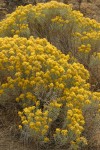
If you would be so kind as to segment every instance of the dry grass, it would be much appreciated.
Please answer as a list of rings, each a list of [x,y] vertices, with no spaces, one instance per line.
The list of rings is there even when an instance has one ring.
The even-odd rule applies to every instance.
[[[85,130],[84,134],[86,137],[88,141],[88,144],[87,149],[90,150],[100,150],[100,114],[98,112],[98,106],[99,105],[95,104],[87,108],[86,109],[84,115],[86,123],[85,126]]]

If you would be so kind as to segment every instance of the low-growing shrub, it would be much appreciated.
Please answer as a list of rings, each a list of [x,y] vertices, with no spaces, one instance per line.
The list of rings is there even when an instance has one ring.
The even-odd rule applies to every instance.
[[[83,108],[91,103],[91,93],[89,90],[89,85],[87,81],[89,77],[89,74],[82,64],[73,62],[70,59],[69,55],[65,55],[59,51],[56,47],[52,46],[46,39],[38,39],[40,38],[34,39],[32,36],[28,39],[16,36],[12,38],[0,38],[0,67],[1,75],[0,79],[1,83],[0,88],[0,104],[7,94],[14,93],[11,97],[12,100],[16,100],[20,104],[21,108],[18,113],[21,118],[21,123],[19,126],[20,129],[28,134],[32,137],[35,142],[44,143],[51,142],[49,141],[53,140],[57,146],[62,146],[68,144],[69,147],[73,149],[77,148],[83,144],[87,144],[86,138],[81,135],[84,129],[84,123],[85,123],[83,115]],[[6,101],[10,100],[6,96]]]
[[[22,37],[26,37],[28,38],[32,35],[35,37],[46,38],[50,43],[54,45],[64,53],[66,54],[71,53],[72,57],[73,56],[89,70],[91,75],[95,78],[94,75],[89,67],[91,63],[90,61],[94,54],[100,52],[100,23],[97,23],[95,20],[83,17],[83,15],[79,11],[73,10],[72,9],[70,5],[68,5],[54,1],[51,2],[39,4],[35,6],[30,5],[24,6],[19,6],[16,10],[16,11],[11,14],[4,20],[0,23],[0,36],[2,37],[9,36],[7,37],[12,37],[16,34]],[[92,68],[94,68],[94,64],[92,62]],[[91,84],[95,84],[92,79]],[[100,84],[98,79],[97,81],[98,85]],[[97,78],[99,78],[98,74],[96,74]]]
[[[100,44],[99,46],[100,38],[100,24],[95,21],[88,18],[84,18],[80,12],[72,10],[71,6],[56,2],[52,2],[44,4],[39,4],[36,6],[28,5],[24,7],[20,6],[16,11],[9,15],[7,18],[0,22],[0,92],[0,103],[4,102],[15,101],[19,104],[20,108],[18,113],[21,119],[21,122],[19,128],[21,132],[28,136],[31,136],[35,142],[40,144],[51,143],[53,142],[56,147],[66,146],[71,149],[79,149],[82,145],[87,144],[87,140],[83,135],[85,120],[83,115],[85,111],[88,108],[94,107],[95,103],[98,110],[99,108],[98,115],[100,111],[99,105],[100,101],[100,92],[95,93],[90,91],[90,84],[88,84],[89,80],[89,72],[84,68],[86,68],[90,71],[92,87],[93,92],[99,90],[100,86],[99,75],[100,70],[99,66]],[[36,37],[41,37],[41,39]]]

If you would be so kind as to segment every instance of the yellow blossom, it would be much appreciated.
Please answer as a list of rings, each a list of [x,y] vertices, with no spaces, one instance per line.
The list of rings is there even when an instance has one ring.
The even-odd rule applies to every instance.
[[[45,137],[44,140],[44,142],[49,142],[49,138]]]
[[[21,125],[17,126],[20,128],[18,129],[22,129],[22,126]]]

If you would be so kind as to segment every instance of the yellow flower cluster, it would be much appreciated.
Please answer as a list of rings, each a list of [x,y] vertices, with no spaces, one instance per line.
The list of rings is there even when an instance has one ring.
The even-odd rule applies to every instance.
[[[80,135],[83,130],[83,127],[81,126],[83,126],[85,122],[84,123],[84,118],[82,114],[82,111],[80,109],[76,109],[76,107],[74,110],[74,107],[71,111],[70,108],[67,113],[67,118],[70,123],[68,126],[68,128],[72,131],[76,133],[76,136]]]
[[[79,52],[88,53],[91,51],[91,45],[89,44],[85,45],[82,45],[78,48]]]
[[[23,36],[28,37],[32,34],[31,31],[31,25],[33,25],[36,21],[37,20],[41,18],[42,16],[43,20],[45,16],[45,20],[47,18],[45,13],[43,13],[43,10],[52,9],[57,9],[59,10],[60,8],[65,9],[69,9],[70,11],[71,7],[68,5],[66,5],[62,3],[60,4],[54,1],[52,1],[52,2],[44,4],[39,4],[35,7],[31,5],[32,4],[22,7],[24,6],[19,6],[16,10],[16,11],[12,13],[13,14],[6,16],[9,17],[1,22],[0,23],[0,36],[4,37],[5,36],[12,36],[16,34],[20,36]],[[41,20],[40,21],[41,23]]]
[[[98,79],[100,78],[98,70],[99,72],[100,68],[99,70],[99,64],[100,64],[98,55],[100,47],[100,31],[99,29],[93,30],[93,29],[89,31],[83,31],[81,34],[78,32],[75,33],[74,36],[75,37],[77,41],[75,42],[77,46],[77,42],[79,44],[78,48],[75,48],[79,51],[76,54],[76,58],[83,64],[89,68],[90,73],[92,77],[92,78],[96,78],[94,77],[97,76],[96,82],[100,81]],[[93,84],[95,84],[94,82]]]
[[[68,140],[68,131],[69,130],[65,129],[56,128],[55,134],[53,135],[54,139],[56,142],[56,144],[62,145],[63,144],[61,143],[66,144]]]
[[[81,133],[84,129],[83,126],[85,123],[84,118],[82,112],[82,110],[80,109],[75,109],[77,108],[74,109],[73,107],[72,111],[70,108],[67,113],[67,119],[66,117],[67,120],[66,121],[70,123],[67,125],[67,126],[69,133],[69,134],[71,138],[71,145],[73,148],[74,150],[75,146],[79,148],[79,144],[83,143],[84,144],[86,145],[87,143],[87,141],[85,137],[81,137]],[[73,146],[74,144],[74,148]]]
[[[88,106],[91,102],[91,97],[94,99],[99,99],[99,94],[94,93],[94,94],[89,91],[90,85],[86,82],[89,78],[89,74],[85,67],[81,64],[76,61],[72,61],[69,55],[65,55],[55,47],[48,42],[45,38],[42,39],[38,38],[36,39],[29,35],[33,35],[36,37],[45,37],[52,43],[58,47],[67,54],[70,50],[71,56],[76,56],[77,59],[82,61],[83,64],[89,62],[90,54],[100,48],[99,44],[100,42],[100,24],[95,21],[88,18],[84,18],[80,12],[76,11],[72,11],[71,6],[55,2],[54,1],[47,3],[43,4],[39,4],[36,6],[28,5],[24,7],[22,6],[18,7],[16,10],[0,23],[0,72],[1,70],[0,79],[0,94],[1,100],[4,95],[9,93],[14,92],[13,97],[21,106],[23,110],[18,113],[21,119],[21,123],[18,128],[29,132],[34,139],[40,142],[49,142],[50,138],[54,138],[55,142],[61,143],[61,145],[68,142],[72,145],[79,145],[82,141],[85,145],[87,143],[85,138],[80,136],[84,128],[84,118],[82,112],[83,106]],[[63,127],[59,128],[56,124],[60,117],[61,120],[60,125]],[[51,127],[55,124],[56,128],[51,132]],[[98,52],[98,57],[96,57],[96,61],[100,57]],[[64,28],[58,28],[62,26]]]
[[[93,99],[95,100],[99,99],[97,100],[100,100],[100,92],[93,92]]]
[[[32,35],[36,37],[45,37],[58,48],[63,52],[66,53],[71,52],[73,56],[75,56],[82,63],[86,65],[88,65],[89,60],[87,60],[91,57],[92,51],[94,52],[99,51],[100,47],[99,45],[100,41],[100,23],[97,23],[95,20],[83,17],[83,13],[82,15],[79,11],[73,10],[72,11],[72,7],[63,3],[59,3],[55,1],[52,1],[47,3],[41,4],[41,3],[35,6],[29,5],[23,7],[23,6],[18,7],[15,12],[14,12],[7,17],[7,18],[0,22],[0,37],[4,37],[7,36],[12,37],[16,34],[23,37],[30,37],[30,35]],[[30,71],[26,71],[27,75]],[[55,41],[54,39],[55,36]]]
[[[0,61],[1,71],[6,78],[5,82],[3,84],[3,80],[1,77],[0,95],[4,95],[7,92],[12,90],[16,91],[15,97],[17,102],[23,107],[23,111],[18,113],[21,118],[21,125],[19,125],[19,129],[23,130],[27,128],[30,132],[34,138],[36,138],[41,141],[48,142],[50,137],[48,137],[48,133],[50,129],[50,125],[58,118],[60,114],[63,109],[65,110],[65,114],[68,112],[67,119],[71,121],[66,123],[66,116],[64,119],[65,124],[65,128],[60,128],[60,135],[63,141],[67,141],[68,136],[70,131],[72,131],[75,135],[74,137],[81,134],[83,130],[82,126],[84,121],[81,110],[84,105],[87,105],[86,101],[88,100],[90,94],[89,89],[89,85],[85,82],[89,78],[89,74],[82,64],[73,62],[74,63],[69,63],[70,59],[69,55],[65,55],[60,52],[57,48],[53,46],[45,39],[38,39],[40,38],[34,39],[32,36],[28,39],[19,37],[15,35],[13,38],[4,37],[6,38],[0,38]],[[55,134],[59,133],[57,129],[54,134],[55,140],[57,142],[58,135]],[[68,109],[71,109],[73,117],[71,119],[70,117]],[[74,126],[74,130],[70,130],[72,129],[73,124]],[[80,108],[80,111],[77,110]]]
[[[65,136],[66,134],[67,136],[68,131],[63,129],[57,128],[56,129],[56,134],[61,134]],[[55,136],[55,135],[54,134],[54,136]]]
[[[37,140],[41,140],[40,139],[45,142],[49,142],[49,137],[48,139],[47,135],[49,128],[50,124],[52,121],[52,119],[48,117],[48,110],[46,110],[43,112],[42,113],[41,109],[37,109],[37,105],[35,108],[35,106],[32,106],[24,108],[22,112],[18,112],[19,116],[21,117],[22,125],[19,125],[19,129],[21,129],[25,127],[26,128],[29,130],[30,130],[30,134]]]
[[[81,36],[81,43],[82,41],[83,45],[87,45],[90,44],[91,45],[91,49],[94,53],[94,51],[97,52],[98,52],[100,39],[100,30],[98,31],[99,30],[94,31],[96,30],[92,30],[88,32],[83,32]]]
[[[65,20],[61,17],[59,16],[57,16],[54,18],[50,20],[54,23],[58,23],[57,24],[61,26],[59,27],[63,26],[63,28],[65,24],[66,26],[69,22],[69,20]]]

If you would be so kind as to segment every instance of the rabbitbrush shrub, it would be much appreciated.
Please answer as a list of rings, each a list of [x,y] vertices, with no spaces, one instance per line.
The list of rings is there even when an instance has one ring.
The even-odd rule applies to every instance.
[[[91,74],[92,78],[95,78],[96,75],[96,85],[98,84],[99,89],[100,88],[100,84],[99,75],[96,70],[95,74],[92,69],[97,66],[94,64],[96,63],[91,63],[91,58],[92,60],[95,54],[100,52],[100,23],[97,23],[95,20],[83,17],[83,13],[82,15],[79,11],[72,10],[71,6],[53,1],[52,2],[46,3],[42,3],[35,6],[30,5],[24,6],[19,6],[16,10],[16,11],[11,14],[7,16],[7,18],[3,20],[0,24],[0,36],[2,37],[9,36],[7,37],[12,37],[16,34],[22,37],[26,37],[28,38],[32,35],[35,37],[45,38],[51,43],[54,45],[64,53],[66,54],[71,53],[69,54],[73,56],[89,70]],[[91,79],[92,81],[91,83],[95,85],[95,83],[93,79]],[[96,56],[95,58],[96,62],[98,58]],[[96,86],[95,88],[97,90]]]
[[[19,127],[22,132],[27,134],[32,137],[35,142],[42,144],[49,143],[53,141],[57,147],[65,145],[71,149],[79,149],[83,144],[87,144],[86,138],[82,135],[84,128],[85,121],[83,116],[84,108],[88,108],[91,102],[91,108],[95,100],[99,107],[100,93],[98,92],[93,93],[89,90],[90,86],[87,82],[89,79],[89,73],[85,68],[91,69],[91,75],[93,71],[96,78],[97,84],[100,82],[98,73],[99,69],[99,52],[100,44],[99,46],[100,36],[100,24],[95,21],[88,18],[84,18],[81,13],[76,11],[72,11],[71,7],[62,3],[52,2],[45,4],[39,4],[36,6],[28,5],[24,7],[20,6],[16,11],[9,15],[7,18],[0,22],[0,83],[0,104],[4,101],[16,100],[21,107],[21,109],[18,113],[21,119],[21,123]],[[86,67],[79,63],[79,62],[83,63]],[[34,34],[34,38],[30,36]],[[38,37],[44,38],[42,39],[36,37]],[[45,39],[47,38],[49,42]],[[59,47],[60,51],[57,49]],[[53,45],[49,44],[52,43]],[[52,46],[55,45],[56,47]]]
[[[6,38],[0,38],[0,71],[1,79],[0,77],[1,82],[0,89],[0,104],[3,100],[5,98],[5,94],[13,93],[13,97],[10,98],[16,99],[22,109],[18,113],[21,119],[21,123],[19,126],[20,130],[25,132],[31,136],[33,140],[43,144],[51,141],[53,139],[56,145],[60,146],[68,144],[70,148],[74,149],[77,148],[83,144],[87,144],[86,138],[81,135],[84,129],[84,123],[85,123],[83,115],[83,110],[84,106],[88,106],[91,102],[91,93],[89,90],[89,85],[86,80],[89,78],[89,74],[82,64],[78,63],[72,62],[69,55],[65,55],[61,52],[55,47],[50,44],[46,39],[38,39],[40,38],[34,39],[32,36],[28,39],[21,37],[15,36],[12,38],[4,37]],[[57,124],[57,120],[59,120],[59,124]]]

